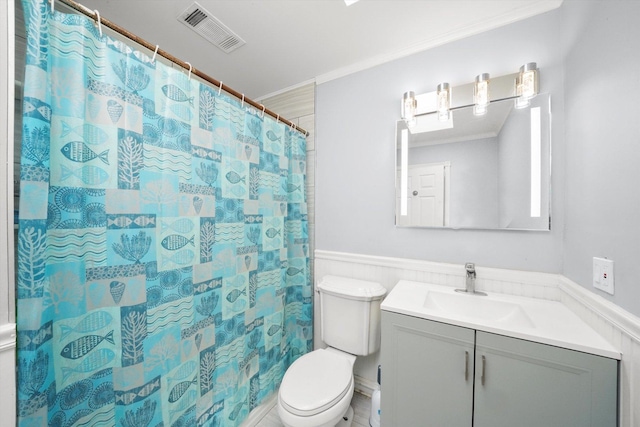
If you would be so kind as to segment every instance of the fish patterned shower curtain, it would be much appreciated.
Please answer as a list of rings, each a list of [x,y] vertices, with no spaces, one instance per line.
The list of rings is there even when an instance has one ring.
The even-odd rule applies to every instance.
[[[92,20],[75,14],[52,13],[47,0],[22,0],[28,29],[21,165],[21,192],[17,248],[18,386],[19,426],[117,426],[121,427],[238,426],[248,413],[276,390],[289,364],[312,348],[312,315],[305,188],[306,140],[299,132],[188,75],[183,69],[175,69],[122,42],[101,33]]]

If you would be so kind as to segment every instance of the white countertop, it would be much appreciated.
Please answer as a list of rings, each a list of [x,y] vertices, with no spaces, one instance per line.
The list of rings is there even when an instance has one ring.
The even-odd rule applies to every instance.
[[[400,280],[382,303],[381,310],[393,312],[478,330],[555,346],[620,360],[621,353],[560,302],[494,293],[490,293],[486,296],[470,295],[455,292],[452,287]],[[476,316],[464,307],[473,308],[477,305],[487,308]],[[505,315],[496,314],[504,307],[515,308]],[[452,312],[448,308],[456,304]],[[437,305],[438,301],[444,302],[442,306]],[[486,299],[481,302],[475,299]]]

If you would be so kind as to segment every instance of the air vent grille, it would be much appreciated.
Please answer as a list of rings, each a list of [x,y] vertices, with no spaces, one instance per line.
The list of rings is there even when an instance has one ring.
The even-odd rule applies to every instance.
[[[233,32],[220,21],[195,2],[177,17],[178,20],[188,27],[225,52],[229,53],[234,50],[245,44],[245,41]]]

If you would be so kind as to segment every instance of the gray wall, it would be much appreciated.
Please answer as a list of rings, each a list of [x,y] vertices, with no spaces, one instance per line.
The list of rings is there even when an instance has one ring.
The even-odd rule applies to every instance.
[[[400,100],[404,91],[413,90],[418,94],[433,91],[439,82],[447,81],[453,86],[471,82],[478,73],[488,72],[495,76],[516,72],[523,63],[536,61],[541,69],[541,90],[556,95],[554,122],[555,146],[554,161],[562,159],[564,153],[555,147],[562,147],[562,65],[560,44],[561,11],[556,10],[536,17],[436,48],[319,85],[316,90],[317,183],[316,190],[316,249],[456,263],[471,261],[483,266],[560,273],[562,269],[562,190],[564,185],[561,171],[553,176],[553,206],[554,224],[550,232],[450,230],[395,228],[394,223],[394,197],[395,123],[400,114]]]
[[[563,5],[563,39],[566,50],[564,64],[565,68],[566,162],[566,195],[565,210],[566,235],[564,243],[564,275],[592,290],[592,256],[607,257],[615,261],[615,295],[611,297],[599,291],[595,291],[636,315],[640,316],[640,169],[640,25],[640,1],[565,1]]]

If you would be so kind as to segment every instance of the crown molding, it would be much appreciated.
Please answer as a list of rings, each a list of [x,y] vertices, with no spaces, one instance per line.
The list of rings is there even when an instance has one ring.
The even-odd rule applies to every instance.
[[[455,41],[491,30],[559,8],[563,0],[544,0],[533,3],[528,3],[523,6],[492,18],[463,27],[454,30],[436,37],[430,38],[414,44],[406,48],[392,53],[384,54],[317,76],[315,80],[318,85],[386,63],[399,59]]]

